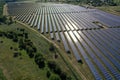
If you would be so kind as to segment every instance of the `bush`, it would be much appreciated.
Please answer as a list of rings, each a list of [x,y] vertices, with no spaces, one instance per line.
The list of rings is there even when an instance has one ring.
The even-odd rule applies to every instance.
[[[50,80],[61,80],[59,76],[57,75],[51,75],[49,79]]]
[[[18,34],[19,37],[23,37],[23,34],[21,33]]]
[[[49,50],[51,51],[55,51],[55,48],[53,44],[51,44]]]
[[[27,53],[31,59],[32,58],[34,57],[34,51],[32,47],[27,45],[26,44],[26,48],[25,48]]]
[[[34,52],[37,52],[37,48],[34,46],[32,46]]]
[[[0,32],[0,37],[4,36],[3,35],[3,32]]]
[[[49,68],[50,68],[53,72],[56,67],[57,65],[55,62],[55,61],[48,61],[48,63],[47,63]]]
[[[7,32],[7,36],[5,37],[12,39],[13,39],[14,35],[13,36],[13,32]]]
[[[65,72],[61,72],[60,76],[61,80],[66,80],[67,78],[67,74]]]
[[[14,23],[13,22],[11,15],[9,18],[10,23],[9,21],[9,25],[10,24]]]
[[[36,63],[39,67],[40,68],[44,68],[45,66],[45,60],[41,54],[37,54],[35,57],[35,61]]]
[[[3,43],[3,41],[0,41],[0,43]]]
[[[51,75],[50,70],[49,72],[48,70],[46,74],[46,75],[48,79]]]
[[[14,42],[18,42],[18,37],[16,36],[14,36],[13,39]]]
[[[24,43],[22,37],[19,41],[19,47],[21,50],[26,48],[26,47]]]
[[[7,16],[0,16],[0,22],[5,23],[6,23],[7,18],[5,17]]]
[[[57,65],[55,61],[48,61],[48,64],[47,62],[49,69],[50,67],[50,71],[51,70],[57,74],[60,75],[61,74],[61,70],[59,66]]]
[[[21,27],[20,31],[24,32],[25,30],[26,29],[22,29]]]
[[[11,45],[10,49],[12,50],[13,48]]]
[[[32,52],[31,52],[27,54],[30,56],[28,57],[33,58],[34,57],[34,53]]]
[[[26,39],[28,39],[28,33],[24,33]]]
[[[58,55],[56,54],[54,56],[56,60],[58,57]]]
[[[61,74],[61,68],[57,65],[54,70],[55,73],[59,75]]]
[[[66,80],[72,80],[72,77],[70,76],[68,76]]]
[[[15,52],[13,56],[14,57],[22,56],[21,55],[21,53],[17,52]]]

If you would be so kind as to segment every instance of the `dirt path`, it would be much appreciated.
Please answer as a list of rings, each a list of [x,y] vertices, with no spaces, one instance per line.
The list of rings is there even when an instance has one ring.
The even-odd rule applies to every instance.
[[[6,3],[3,7],[3,14],[4,16],[8,16],[8,10],[7,5]]]
[[[71,60],[70,62],[70,58],[69,60],[68,57],[64,51],[62,51],[58,45],[49,39],[45,37],[45,36],[41,34],[37,31],[35,29],[28,27],[30,26],[26,24],[19,21],[17,21],[18,23],[23,25],[28,28],[31,29],[31,30],[36,32],[38,36],[41,36],[48,41],[53,44],[54,44],[55,47],[56,45],[56,49],[57,47],[59,51],[61,51],[60,55],[65,62],[68,67],[71,71],[71,68],[74,68],[76,71],[77,73],[77,77],[78,76],[82,78],[82,80],[88,80],[82,73],[76,65],[72,65],[73,64]],[[75,72],[73,70],[70,72]],[[69,64],[72,66],[67,65]],[[62,53],[62,54],[61,55],[61,53]],[[66,62],[67,62],[68,63],[66,63]]]

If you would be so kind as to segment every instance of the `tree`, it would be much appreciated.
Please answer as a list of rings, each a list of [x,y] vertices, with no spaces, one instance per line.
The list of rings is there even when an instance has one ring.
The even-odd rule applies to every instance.
[[[0,16],[0,22],[5,23],[6,23],[7,18],[5,17],[7,16]]]
[[[65,80],[72,80],[72,77],[71,76],[67,76],[67,79]]]
[[[46,74],[46,75],[48,79],[51,75],[50,71],[48,70]]]
[[[54,68],[55,70],[57,63],[56,65],[55,61],[48,61],[48,63],[47,63],[49,68],[54,71]]]
[[[55,48],[53,44],[51,44],[49,50],[51,51],[55,51]]]
[[[67,74],[65,72],[61,72],[60,76],[61,80],[66,80],[67,78]]]
[[[2,37],[3,36],[3,32],[0,31],[0,37]]]
[[[51,75],[49,79],[50,80],[61,80],[59,76],[57,75]]]
[[[11,24],[13,23],[13,20],[11,16],[9,18],[10,23],[9,21],[9,24]]]
[[[7,36],[5,37],[12,39],[13,39],[14,36],[12,30],[11,32],[7,32]]]
[[[28,33],[24,33],[26,39],[28,39]]]
[[[37,65],[38,63],[39,68],[44,68],[45,66],[45,60],[41,54],[37,54],[35,57],[35,61]]]
[[[19,41],[19,48],[21,49],[25,49],[26,45],[25,47],[22,37]]]
[[[14,36],[13,39],[14,42],[18,42],[18,37],[16,36]]]
[[[26,49],[27,53],[31,59],[32,58],[34,57],[34,51],[32,47],[27,45],[26,44]]]
[[[57,65],[54,70],[55,73],[59,75],[60,75],[62,71],[61,72],[61,68]]]

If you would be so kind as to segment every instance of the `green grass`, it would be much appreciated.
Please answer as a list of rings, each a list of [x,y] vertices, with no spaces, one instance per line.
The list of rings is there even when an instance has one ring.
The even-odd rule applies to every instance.
[[[0,43],[0,66],[2,66],[3,70],[5,70],[6,71],[4,75],[5,75],[8,80],[48,80],[47,76],[46,78],[46,73],[48,68],[47,66],[43,69],[39,69],[35,62],[34,63],[34,59],[29,58],[29,57],[23,49],[22,51],[18,49],[18,45],[19,44],[12,41],[13,40],[4,37],[0,37],[0,41],[3,41],[3,43]],[[29,29],[25,27],[24,26],[17,23],[15,24],[13,24],[9,26],[7,25],[0,25],[0,31],[18,31],[15,29],[19,28],[23,28],[29,33],[29,37],[32,41],[33,43],[37,48],[38,52],[43,54],[47,62],[47,60],[52,60],[56,61],[63,71],[68,72],[66,73],[73,77],[73,80],[75,80],[74,76],[73,76],[71,71],[67,68],[66,64],[60,56],[59,53],[59,51],[57,51],[58,57],[56,60],[54,57],[55,53],[50,51],[49,52],[50,43],[44,39],[44,38],[39,35],[41,34],[36,34],[36,32]],[[22,55],[18,57],[14,58],[13,56],[13,52],[14,54],[16,47],[18,50],[18,53],[19,51]],[[14,47],[13,48],[11,51],[10,47]]]
[[[113,0],[116,4],[120,5],[120,0]]]
[[[0,80],[7,80],[3,73],[2,69],[0,69]]]
[[[1,41],[2,39],[3,43],[0,43],[0,61],[2,68],[3,66],[6,71],[5,77],[6,76],[8,80],[39,80],[39,79],[43,80],[47,80],[46,75],[45,77],[46,71],[47,70],[42,70],[38,68],[39,67],[35,64],[34,60],[29,58],[29,57],[24,50],[22,51],[18,51],[21,52],[22,56],[15,58],[13,56],[14,51],[15,53],[14,49],[18,47],[18,44],[13,42],[13,41],[6,38],[0,38]],[[11,45],[13,48],[13,50],[10,49]]]
[[[113,14],[118,15],[120,16],[120,6],[103,6],[101,7],[96,7],[99,9]]]
[[[4,0],[0,0],[0,17],[3,13],[3,6],[5,2]]]
[[[0,15],[2,15],[3,9],[0,5]]]

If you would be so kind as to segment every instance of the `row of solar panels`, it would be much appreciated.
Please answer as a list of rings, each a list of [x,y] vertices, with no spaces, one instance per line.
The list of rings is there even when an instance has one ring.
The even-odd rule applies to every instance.
[[[120,43],[119,41],[120,37],[119,32],[120,34],[120,29],[114,29],[116,30],[109,29],[107,30],[98,30],[76,31],[69,31],[57,33],[58,34],[59,34],[63,42],[65,49],[67,52],[70,51],[70,47],[71,48],[77,60],[80,61],[81,59],[80,55],[82,56],[88,65],[90,69],[94,75],[96,79],[97,80],[101,80],[102,78],[100,73],[102,73],[102,74],[106,80],[113,80],[113,78],[119,80],[120,78],[120,47]],[[52,33],[50,33],[54,36],[51,36],[55,38],[54,34]],[[117,30],[118,32],[115,31]]]
[[[99,10],[91,9],[87,9],[80,7],[76,6],[78,7],[75,6],[74,8],[74,6],[70,7],[71,6],[66,6],[63,4],[60,5],[63,7],[56,7],[56,5],[53,7],[45,7],[47,6],[43,7],[39,6],[35,7],[35,5],[33,6],[28,6],[31,8],[25,7],[23,9],[23,7],[25,4],[22,7],[21,9],[21,5],[20,5],[16,7],[10,6],[8,10],[10,14],[11,15],[15,15],[15,16],[19,14],[21,15],[19,16],[23,15],[25,16],[29,14],[27,13],[31,13],[28,15],[36,15],[40,16],[40,15],[55,14],[64,14],[75,18],[76,21],[75,22],[77,21],[77,24],[79,24],[80,27],[81,25],[80,26],[81,22],[81,21],[87,25],[88,25],[92,24],[91,26],[93,27],[91,28],[96,28],[95,26],[97,25],[92,23],[94,22],[98,22],[105,26],[110,27],[120,27],[120,17],[118,16],[113,15]],[[10,5],[9,3],[8,7]],[[99,28],[98,26],[97,28]],[[77,17],[77,20],[76,19]]]
[[[59,39],[61,39],[64,45],[66,52],[69,52],[71,48],[77,60],[80,61],[82,56],[88,65],[90,69],[94,75],[96,79],[97,80],[101,80],[102,78],[100,73],[102,73],[102,74],[106,80],[113,80],[113,78],[119,80],[120,78],[120,47],[120,43],[119,41],[120,37],[119,32],[120,34],[120,29],[108,29],[106,30],[96,30],[74,31],[58,32],[54,33],[50,33],[50,35],[52,34],[51,38],[59,37]],[[96,68],[97,65],[97,70]]]
[[[90,13],[92,12],[87,13],[89,14],[95,18],[97,19],[97,21],[107,26],[108,27],[120,27],[120,16],[118,16],[111,14],[98,10],[97,11]]]
[[[12,4],[8,4],[8,7],[11,8],[13,8],[9,11],[11,15],[17,14],[12,12],[15,11],[20,10],[20,12],[23,8],[27,8],[27,10],[33,10],[33,12],[35,8],[38,9],[39,9],[45,13],[41,13],[43,14],[50,13],[64,13],[75,12],[79,12],[84,11],[82,12],[87,11],[85,12],[90,11],[94,11],[94,9],[90,10],[92,9],[86,9],[82,7],[76,6],[70,5],[72,6],[68,5],[70,6],[66,6],[65,4],[59,4],[51,7],[46,5],[43,6],[34,4],[32,5],[33,4],[30,5],[26,3],[26,4],[19,5],[15,5],[13,4],[17,4],[16,3]],[[27,5],[29,6],[26,6]]]
[[[51,39],[55,39],[58,41],[62,41],[66,52],[73,52],[76,59],[81,62],[81,58],[82,56],[89,67],[91,71],[95,77],[96,80],[102,80],[102,78],[105,78],[107,80],[111,80],[115,79],[119,80],[120,78],[120,40],[120,30],[119,28],[113,29],[115,28],[111,29],[101,30],[102,29],[96,30],[86,30],[80,31],[83,29],[87,29],[100,28],[91,22],[97,19],[91,16],[86,13],[85,14],[81,13],[77,13],[61,14],[57,14],[35,15],[41,13],[42,11],[35,8],[34,7],[35,13],[32,12],[33,10],[34,9],[27,11],[27,8],[20,11],[19,10],[14,13],[18,12],[19,13],[15,15],[17,19],[25,23],[27,23],[31,26],[33,27],[37,27],[38,31],[39,29],[41,33],[49,33],[50,31],[50,35]],[[115,22],[118,18],[117,19],[113,19]],[[23,12],[22,14],[20,13]],[[102,15],[104,14],[99,14]],[[96,13],[98,13],[97,11]]]
[[[21,14],[16,15],[16,19],[22,21],[22,22],[27,23],[32,27],[37,27],[38,31],[39,29],[41,33],[46,33],[51,32],[55,31],[53,32],[62,31],[77,30],[92,29],[99,29],[100,27],[93,23],[92,24],[92,20],[96,20],[95,19],[86,14],[75,13],[65,14],[54,14],[38,15],[31,15],[31,13],[27,12],[29,13]],[[39,11],[34,14],[40,13]],[[88,18],[89,16],[89,20]],[[86,17],[83,17],[84,16]]]

